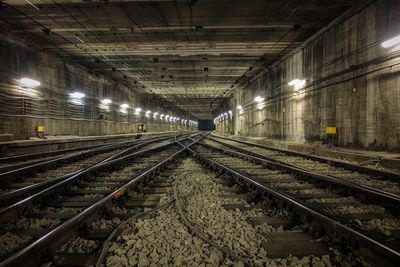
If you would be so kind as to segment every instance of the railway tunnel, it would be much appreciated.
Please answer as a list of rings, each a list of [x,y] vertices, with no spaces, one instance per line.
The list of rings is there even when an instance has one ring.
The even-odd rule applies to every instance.
[[[0,266],[283,266],[400,266],[400,19],[400,0],[326,0],[131,0],[127,1],[35,0],[2,0],[0,6]]]

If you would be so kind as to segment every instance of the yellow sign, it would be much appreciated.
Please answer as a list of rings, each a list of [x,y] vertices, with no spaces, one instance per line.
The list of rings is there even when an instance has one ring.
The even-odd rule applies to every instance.
[[[37,132],[45,132],[45,127],[43,126],[38,126],[37,128]]]
[[[326,127],[325,133],[328,134],[337,134],[337,128],[335,127]]]

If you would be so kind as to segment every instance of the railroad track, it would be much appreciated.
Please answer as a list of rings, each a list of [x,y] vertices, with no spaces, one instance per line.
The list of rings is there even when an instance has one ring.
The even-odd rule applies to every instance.
[[[118,230],[113,239],[108,240],[97,265],[103,264],[107,266],[118,266],[126,264],[144,266],[152,265],[185,266],[200,266],[204,265],[215,266],[262,266],[280,262],[274,258],[282,258],[282,251],[278,246],[285,244],[278,241],[291,239],[295,245],[294,239],[298,239],[297,245],[307,245],[309,249],[292,249],[293,255],[288,260],[288,265],[292,263],[331,262],[328,249],[323,243],[298,228],[283,230],[284,225],[290,223],[290,218],[285,215],[283,210],[279,211],[265,208],[262,203],[251,203],[251,194],[246,194],[240,191],[237,186],[219,175],[202,166],[192,158],[185,158],[173,169],[161,175],[174,178],[166,189],[164,194],[152,209],[152,216],[134,216],[123,226],[125,230]],[[270,224],[260,222],[268,219]]]
[[[74,254],[66,259],[58,252],[63,251],[62,245],[69,244],[73,247],[66,250],[70,252],[76,248],[78,252],[90,254],[90,248],[94,247],[100,237],[108,231],[91,231],[91,226],[103,228],[117,222],[118,214],[123,217],[127,207],[134,207],[136,201],[135,197],[141,197],[145,194],[155,193],[151,185],[144,185],[145,178],[155,174],[176,160],[184,151],[174,140],[167,143],[155,145],[149,148],[97,165],[58,183],[18,203],[18,208],[12,207],[0,211],[1,227],[1,256],[3,261],[0,266],[9,266],[24,265],[29,260],[30,266],[40,264],[50,258],[57,265],[65,265],[70,266],[74,261],[90,260],[90,255],[76,258]],[[134,187],[141,192],[137,193],[130,190]],[[108,218],[115,218],[110,222],[105,222]],[[124,207],[112,207],[117,204]]]
[[[339,179],[369,188],[369,189],[392,195],[400,198],[400,173],[393,170],[390,171],[386,169],[367,167],[358,165],[343,161],[316,156],[274,148],[248,142],[213,136],[210,139],[220,144],[235,150],[269,160],[299,168]]]
[[[161,173],[164,177],[174,178],[165,188],[164,195],[149,210],[130,217],[114,229],[105,242],[100,244],[100,258],[96,255],[94,263],[98,266],[137,266],[161,265],[176,266],[200,266],[204,265],[217,266],[274,266],[283,265],[304,266],[361,265],[365,263],[364,259],[350,252],[341,252],[339,247],[335,246],[334,242],[314,229],[307,223],[293,225],[293,219],[286,210],[275,206],[273,202],[256,198],[254,192],[238,186],[237,182],[226,175],[211,171],[210,168],[205,168],[191,158],[185,158],[176,167],[172,165],[171,170]],[[182,146],[190,145],[188,141],[183,141]]]
[[[170,134],[161,135],[161,136],[139,139],[141,140],[132,138],[133,139],[126,141],[120,141],[103,144],[98,145],[84,146],[73,148],[56,150],[36,153],[27,154],[10,156],[4,157],[0,157],[0,173],[4,173],[13,170],[22,168],[31,165],[62,157],[68,154],[86,150],[94,149],[102,147],[127,144],[138,143],[144,140],[148,140],[160,137],[167,136],[173,136]]]
[[[369,251],[364,256],[372,257],[374,262],[385,259],[387,264],[395,266],[400,262],[399,245],[400,222],[396,213],[383,207],[380,202],[374,203],[368,202],[375,197],[369,197],[370,192],[365,192],[363,197],[357,198],[348,194],[348,188],[344,189],[339,185],[329,181],[319,180],[315,183],[314,178],[307,178],[307,174],[302,170],[290,170],[285,166],[231,150],[215,146],[217,144],[208,140],[196,145],[192,151],[199,159],[216,169],[220,170],[236,178],[237,183],[248,184],[251,190],[258,190],[260,195],[269,199],[273,199],[283,207],[288,207],[298,221],[313,221],[314,227],[321,228],[333,237],[340,237],[344,245]]]
[[[168,136],[166,137],[158,137],[140,141],[119,143],[115,145],[109,145],[76,153],[59,158],[54,159],[4,173],[0,175],[0,182],[1,186],[0,195],[0,208],[18,200],[25,196],[32,194],[53,184],[98,164],[104,162],[117,158],[132,152],[142,147],[151,145],[154,143],[172,138]]]
[[[316,187],[308,182],[299,187],[303,180],[289,171],[284,171],[261,159],[212,145],[209,141],[199,141],[203,135],[175,138],[167,144],[160,144],[93,167],[56,185],[33,197],[34,201],[27,200],[19,212],[0,213],[0,218],[13,218],[2,222],[0,244],[3,250],[18,242],[22,248],[18,252],[2,255],[5,259],[0,266],[25,266],[29,258],[29,265],[56,266],[158,266],[162,265],[175,266],[201,265],[220,266],[361,266],[371,264],[381,266],[398,266],[400,257],[394,249],[386,245],[397,245],[394,230],[383,240],[374,240],[364,235],[365,231],[345,222],[354,220],[342,207],[350,203],[361,209],[366,206],[375,208],[355,198],[344,199],[342,190],[333,189],[328,186]],[[369,234],[383,236],[381,230],[373,229]],[[340,212],[333,219],[330,213],[336,209]]]

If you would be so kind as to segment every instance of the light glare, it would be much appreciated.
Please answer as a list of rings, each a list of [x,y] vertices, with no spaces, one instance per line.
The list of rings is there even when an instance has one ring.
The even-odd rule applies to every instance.
[[[264,101],[264,100],[265,99],[260,96],[256,96],[254,99],[255,102],[260,103]]]
[[[102,99],[101,102],[102,104],[107,105],[112,103],[112,100],[110,99]]]
[[[42,84],[38,81],[28,78],[24,78],[26,77],[19,79],[20,84],[24,87],[36,87],[41,85]]]
[[[85,95],[85,94],[78,92],[72,92],[74,93],[70,93],[70,96],[71,98],[80,99],[86,96]]]
[[[297,92],[298,91],[303,88],[304,88],[305,84],[306,84],[306,80],[305,79],[301,80],[299,79],[295,79],[291,81],[287,84],[290,86],[294,86],[294,88]]]
[[[396,36],[386,41],[385,41],[381,44],[383,48],[387,48],[400,44],[400,35],[399,35],[397,36]]]

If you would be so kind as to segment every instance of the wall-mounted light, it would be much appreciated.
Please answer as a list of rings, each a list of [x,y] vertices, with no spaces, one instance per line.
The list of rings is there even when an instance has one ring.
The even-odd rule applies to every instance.
[[[256,96],[254,99],[255,102],[260,103],[264,101],[264,98],[260,96]]]
[[[112,103],[112,100],[110,99],[106,99],[108,98],[100,100],[100,103],[99,108],[105,111],[110,111],[110,106],[108,105]]]
[[[265,103],[258,103],[256,107],[259,111],[260,110],[264,109],[265,105]]]
[[[301,79],[295,79],[291,81],[287,84],[290,86],[294,86],[294,88],[296,91],[300,91],[301,89],[305,87],[306,81],[305,79],[299,80]]]
[[[74,104],[77,105],[82,105],[84,104],[83,99],[85,96],[86,95],[80,92],[72,92],[74,93],[70,93],[69,95],[71,99],[69,101]]]
[[[108,105],[112,103],[112,100],[110,99],[102,99],[101,102],[103,105]]]
[[[394,46],[400,44],[400,35],[399,35],[397,36],[396,36],[390,39],[383,42],[382,42],[381,46],[384,48],[389,48]]]
[[[127,114],[127,110],[129,107],[129,105],[125,103],[124,103],[120,105],[120,112],[126,114]]]
[[[42,84],[38,81],[28,78],[26,78],[24,77],[19,80],[20,85],[24,87],[26,87],[33,88],[41,85]]]
[[[84,94],[80,92],[74,92],[69,94],[71,98],[77,99],[81,99],[85,97],[85,94]]]

